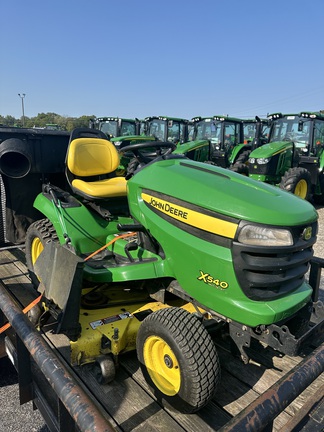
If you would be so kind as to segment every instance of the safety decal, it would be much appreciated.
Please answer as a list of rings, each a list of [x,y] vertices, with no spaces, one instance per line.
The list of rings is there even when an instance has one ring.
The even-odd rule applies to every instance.
[[[128,312],[124,312],[124,313],[108,317],[91,322],[90,323],[91,328],[94,329],[95,329],[100,326],[114,322],[124,319],[130,318],[134,318],[132,314]]]

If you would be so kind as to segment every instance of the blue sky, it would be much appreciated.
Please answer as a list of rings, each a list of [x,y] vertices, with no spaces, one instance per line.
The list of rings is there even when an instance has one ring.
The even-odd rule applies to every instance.
[[[83,115],[134,117],[142,118],[151,115],[164,115],[188,118],[224,114],[237,117],[263,116],[272,112],[293,112],[324,109],[324,65],[323,44],[324,0],[303,1],[299,0],[202,0],[198,1],[190,0],[91,0],[0,0],[1,22],[0,31],[1,43],[0,66],[0,115],[11,115],[18,118],[22,115],[21,100],[17,93],[25,93],[24,104],[26,116],[31,117],[43,112],[54,112],[61,115],[76,117]]]

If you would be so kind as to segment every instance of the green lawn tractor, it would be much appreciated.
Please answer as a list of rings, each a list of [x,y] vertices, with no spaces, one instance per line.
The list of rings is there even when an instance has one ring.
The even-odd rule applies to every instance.
[[[128,180],[113,175],[119,164],[119,155],[115,147],[104,138],[77,129],[72,132],[66,158],[66,174],[71,190],[63,190],[47,182],[33,204],[44,217],[28,227],[26,242],[26,260],[32,280],[43,295],[43,313],[38,323],[70,338],[71,364],[92,367],[101,383],[105,384],[113,380],[119,356],[135,349],[143,373],[161,404],[168,404],[183,412],[195,412],[207,404],[216,392],[220,378],[220,366],[214,338],[227,336],[244,362],[249,362],[249,347],[252,340],[257,340],[283,353],[296,356],[304,341],[323,328],[324,317],[320,317],[321,305],[305,280],[317,235],[317,213],[311,204],[283,191],[220,167],[198,162],[172,152],[176,144],[169,142],[155,142],[156,157],[147,159],[146,150],[152,148],[153,142],[131,144],[121,150],[133,153],[141,162]],[[316,325],[310,326],[315,313],[317,318]]]
[[[324,162],[324,155],[323,151],[324,143],[324,117],[322,114],[313,112],[302,112],[298,114],[284,114],[278,113],[270,115],[271,125],[269,139],[269,143],[262,146],[252,151],[249,157],[249,174],[251,178],[278,186],[282,189],[293,193],[306,200],[312,199],[317,203],[324,203],[324,176],[323,172]]]

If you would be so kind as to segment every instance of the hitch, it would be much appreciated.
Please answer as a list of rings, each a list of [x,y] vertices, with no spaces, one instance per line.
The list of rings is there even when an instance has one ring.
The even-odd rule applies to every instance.
[[[286,355],[295,356],[300,352],[305,342],[310,342],[316,338],[324,335],[324,306],[322,301],[318,300],[320,287],[321,271],[324,266],[324,259],[314,257],[311,261],[311,265],[309,275],[309,283],[313,289],[312,298],[312,302],[299,311],[293,318],[296,321],[300,317],[309,323],[307,329],[299,335],[294,335],[288,326],[290,321],[282,324],[272,324],[260,329],[252,328],[233,321],[229,323],[229,331],[232,339],[240,353],[242,361],[246,364],[249,362],[249,357],[245,349],[250,347],[251,337],[265,343],[272,348]]]

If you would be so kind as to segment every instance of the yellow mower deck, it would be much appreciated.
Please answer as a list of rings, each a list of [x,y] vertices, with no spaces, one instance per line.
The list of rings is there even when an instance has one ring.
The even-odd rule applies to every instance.
[[[160,302],[154,301],[143,291],[126,288],[124,289],[107,287],[103,286],[101,289],[95,290],[92,295],[90,290],[86,289],[82,297],[80,314],[81,334],[77,341],[71,343],[71,363],[75,365],[80,365],[95,361],[96,357],[102,354],[112,354],[116,356],[122,353],[135,350],[136,344],[136,336],[142,320],[151,312],[156,310],[173,306],[180,306],[193,314],[196,310],[192,304],[188,303],[184,303],[180,300],[174,300],[167,305]],[[101,340],[106,337],[106,344],[102,348]],[[100,307],[103,301],[107,303],[104,307]]]

